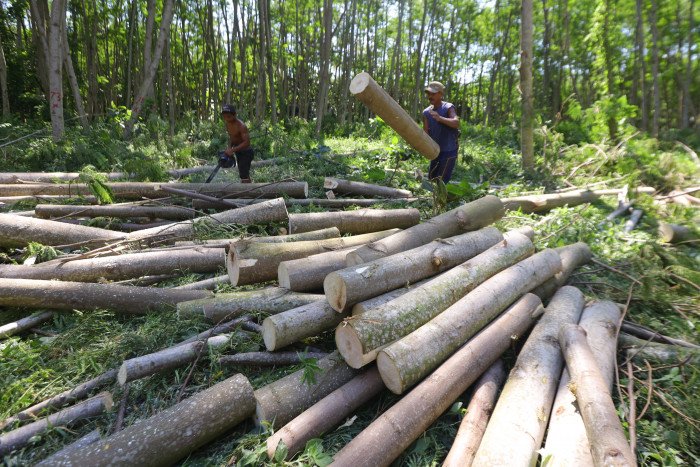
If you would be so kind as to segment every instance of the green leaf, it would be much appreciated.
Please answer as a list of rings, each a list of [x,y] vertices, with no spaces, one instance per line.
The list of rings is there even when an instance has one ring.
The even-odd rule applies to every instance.
[[[277,446],[275,452],[274,457],[273,459],[277,462],[283,462],[287,456],[288,450],[283,440],[280,440]]]

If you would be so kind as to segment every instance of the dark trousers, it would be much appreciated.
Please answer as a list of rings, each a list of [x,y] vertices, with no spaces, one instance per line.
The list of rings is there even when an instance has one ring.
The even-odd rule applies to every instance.
[[[449,157],[445,157],[439,156],[430,162],[429,171],[429,179],[433,181],[440,177],[445,185],[450,181],[456,162],[458,156],[456,155]]]
[[[242,180],[250,178],[250,170],[251,164],[254,158],[254,149],[249,147],[241,151],[236,152],[237,163],[239,172],[239,175]]]

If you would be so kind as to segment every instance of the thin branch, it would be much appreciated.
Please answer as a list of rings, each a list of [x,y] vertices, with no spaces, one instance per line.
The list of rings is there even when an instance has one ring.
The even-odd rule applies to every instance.
[[[635,283],[642,286],[641,282],[636,279],[630,275],[608,265],[592,257],[591,262],[592,262],[597,265],[616,273],[621,275],[631,280]]]

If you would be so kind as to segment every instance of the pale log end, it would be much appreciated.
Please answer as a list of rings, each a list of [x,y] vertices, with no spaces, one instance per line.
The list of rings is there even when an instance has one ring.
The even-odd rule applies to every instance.
[[[346,323],[342,323],[336,328],[335,339],[337,347],[340,353],[350,367],[357,369],[361,368],[365,363],[363,356],[363,351],[362,344],[354,328]]]
[[[347,304],[347,289],[345,283],[339,275],[333,272],[331,272],[325,277],[323,285],[325,295],[328,302],[333,309],[339,312],[343,312]]]
[[[394,393],[399,395],[403,393],[404,387],[400,373],[398,368],[390,356],[387,355],[386,352],[380,351],[377,356],[377,367],[384,383],[387,388]]]
[[[277,350],[276,343],[276,331],[275,326],[273,321],[266,317],[262,324],[263,331],[262,332],[263,340],[267,350],[272,351]]]

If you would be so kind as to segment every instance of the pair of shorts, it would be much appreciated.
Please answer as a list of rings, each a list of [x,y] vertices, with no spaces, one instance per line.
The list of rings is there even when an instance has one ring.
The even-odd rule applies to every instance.
[[[239,175],[242,180],[250,178],[250,170],[251,164],[254,158],[254,149],[249,147],[243,150],[239,151],[235,153],[237,160],[238,165]]]

